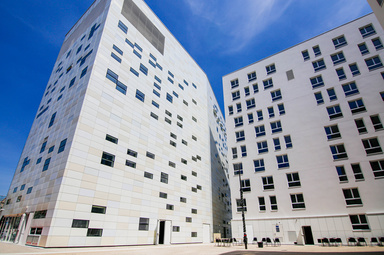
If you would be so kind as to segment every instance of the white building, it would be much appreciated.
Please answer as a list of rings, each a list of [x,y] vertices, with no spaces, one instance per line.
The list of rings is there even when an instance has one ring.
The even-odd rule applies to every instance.
[[[231,217],[226,155],[227,148],[224,121],[206,75],[144,2],[140,0],[96,0],[87,11],[67,34],[54,67],[9,190],[0,223],[1,240],[48,247],[184,243],[210,242],[214,232],[230,235],[229,222]]]
[[[233,216],[232,231],[233,237],[243,237],[238,173],[241,173],[245,202],[245,213],[247,234],[250,242],[256,237],[260,242],[264,238],[278,238],[283,243],[313,244],[324,238],[340,238],[344,244],[347,237],[364,237],[368,240],[372,237],[384,236],[384,157],[383,153],[384,139],[384,67],[383,30],[373,13],[365,16],[238,70],[223,77],[224,96],[228,139],[228,153]]]

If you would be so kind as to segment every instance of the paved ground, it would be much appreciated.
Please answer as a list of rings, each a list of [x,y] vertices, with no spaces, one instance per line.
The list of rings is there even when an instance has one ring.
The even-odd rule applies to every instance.
[[[213,244],[194,244],[172,245],[142,246],[104,247],[78,248],[45,248],[22,246],[10,243],[6,243],[0,242],[0,254],[8,254],[12,255],[23,254],[29,254],[34,255],[38,254],[47,255],[64,255],[68,254],[75,255],[146,255],[148,254],[153,255],[213,255],[254,255],[258,254],[273,255],[291,255],[298,254],[302,255],[309,254],[314,255],[321,254],[334,255],[342,253],[345,255],[360,255],[364,254],[373,255],[384,255],[384,247],[373,246],[356,247],[342,246],[337,247],[315,246],[284,245],[276,247],[271,246],[258,249],[257,245],[249,245],[246,251],[243,246],[218,247]]]

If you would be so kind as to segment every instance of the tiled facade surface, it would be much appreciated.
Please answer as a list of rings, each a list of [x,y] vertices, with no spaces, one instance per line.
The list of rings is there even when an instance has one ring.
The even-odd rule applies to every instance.
[[[239,177],[236,173],[241,173],[245,202],[245,214],[248,239],[279,238],[282,243],[317,243],[320,238],[340,238],[344,244],[348,237],[373,237],[384,236],[384,156],[382,151],[384,144],[384,69],[383,30],[373,14],[365,16],[238,70],[223,77],[226,124],[228,137],[228,155],[233,216],[232,231],[234,237],[243,237]],[[242,147],[246,149],[246,155],[242,154]]]
[[[231,217],[226,154],[227,150],[224,121],[206,75],[143,1],[135,0],[96,0],[66,36],[23,151],[9,191],[1,222],[2,240],[49,247],[66,246],[90,246],[210,242],[214,232],[230,235],[229,224]]]

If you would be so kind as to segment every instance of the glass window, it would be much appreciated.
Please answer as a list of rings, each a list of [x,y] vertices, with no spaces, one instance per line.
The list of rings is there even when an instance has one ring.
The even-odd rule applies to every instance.
[[[277,100],[282,99],[281,91],[279,90],[275,90],[277,91],[272,91],[271,94],[272,101],[276,101]]]
[[[321,75],[319,76],[318,76],[311,78],[310,79],[311,84],[313,89],[324,85],[324,82]]]
[[[112,167],[114,166],[114,164],[115,156],[106,152],[103,152],[102,156],[101,163],[102,164]]]
[[[258,197],[259,206],[259,210],[262,211],[266,211],[265,198],[263,197]]]
[[[333,39],[333,43],[335,47],[335,49],[337,49],[343,46],[347,45],[347,42],[344,36],[340,36],[340,37]]]
[[[235,126],[236,127],[242,126],[243,124],[243,118],[241,115],[240,117],[234,118]]]
[[[349,67],[353,76],[359,75],[360,73],[360,72],[356,63],[352,63],[354,64],[350,64]]]
[[[358,163],[354,164],[351,164],[351,165],[355,178],[356,181],[363,180],[364,180],[364,176],[360,167],[360,164]]]
[[[242,163],[236,163],[234,164],[233,165],[234,171],[234,175],[243,174],[243,167]]]
[[[278,210],[278,208],[276,196],[270,196],[269,199],[270,197],[271,210],[274,211]]]
[[[264,171],[265,171],[264,160],[262,159],[257,159],[259,160],[254,160],[254,167],[255,172]]]
[[[253,73],[250,73],[246,76],[248,76],[248,80],[249,82],[253,81],[257,79],[256,74],[256,72],[251,72]]]
[[[251,189],[250,180],[248,179],[243,179],[245,180],[241,180],[241,187],[243,191],[243,192],[247,192],[251,191]]]
[[[362,142],[365,149],[367,155],[377,154],[378,153],[382,153],[382,151],[381,147],[377,138],[369,138],[367,139],[363,139]]]
[[[348,103],[351,110],[352,114],[355,114],[361,112],[366,111],[366,109],[362,100],[363,99],[356,99],[358,100],[349,101]]]
[[[273,87],[273,82],[271,77],[270,79],[263,81],[264,89],[267,89]]]
[[[236,135],[236,140],[237,142],[245,140],[245,135],[244,131],[240,131],[235,133]]]
[[[275,121],[277,122],[272,122],[270,123],[272,132],[272,134],[274,133],[281,132],[282,130],[281,122],[279,121]]]
[[[302,51],[302,54],[304,61],[311,59],[310,58],[308,51],[309,50],[306,50]]]
[[[374,161],[370,161],[370,163],[373,173],[376,178],[380,177],[384,177],[384,159],[382,160]]]
[[[383,125],[379,117],[379,115],[374,115],[370,116],[371,121],[376,132],[377,131],[381,130],[383,129]]]
[[[278,104],[279,115],[284,115],[285,113],[285,111],[284,104]]]
[[[314,94],[315,98],[318,105],[321,104],[325,103],[324,102],[324,100],[321,92],[317,92],[315,93]]]
[[[140,64],[140,69],[139,69],[143,74],[147,75],[148,73],[148,68],[146,67],[142,64]]]
[[[252,85],[253,87],[254,94],[255,93],[259,92],[258,86],[259,85],[257,83]]]
[[[250,95],[250,91],[249,87],[246,87],[244,88],[245,96],[249,96]]]
[[[286,155],[278,155],[280,156],[276,156],[276,158],[279,170],[281,168],[288,168],[289,166],[288,156]]]
[[[327,137],[328,140],[336,139],[337,138],[341,138],[341,135],[337,125],[332,125],[334,126],[330,126],[324,127]]]
[[[343,52],[338,52],[338,53],[331,55],[331,59],[332,59],[334,65],[336,65],[340,63],[345,62],[346,60],[344,56]]]
[[[367,220],[366,216],[363,214],[359,214],[361,215],[349,215],[353,230],[369,230],[370,228],[368,223]]]
[[[269,118],[273,118],[275,116],[273,107],[268,107],[267,110],[268,108]]]
[[[232,100],[235,100],[240,99],[240,91],[234,91],[236,92],[232,92]]]
[[[144,102],[145,98],[145,94],[141,92],[141,91],[137,89],[136,92],[136,96],[135,97],[141,101]]]
[[[258,121],[264,120],[263,119],[263,117],[262,110],[258,110],[260,111],[257,111]]]
[[[89,220],[83,220],[77,219],[73,219],[72,224],[72,228],[88,228],[89,224]]]
[[[330,101],[337,100],[337,98],[334,88],[329,88],[331,89],[327,89],[327,91]]]
[[[332,145],[330,146],[331,152],[333,156],[333,159],[336,160],[347,159],[348,157],[347,153],[343,144],[339,144],[337,145]]]
[[[48,170],[48,169],[50,162],[51,158],[49,158],[45,160],[42,171],[44,172],[44,171]]]
[[[284,136],[284,138],[286,145],[287,150],[288,148],[292,148],[293,147],[291,137],[290,135],[286,135],[288,136]]]
[[[322,59],[312,62],[313,67],[315,72],[325,69],[326,67],[325,63],[323,59]]]
[[[124,23],[119,20],[118,27],[126,34],[127,34],[128,28]]]
[[[301,185],[299,175],[299,173],[295,172],[297,173],[288,173],[286,174],[288,183],[288,187],[300,187]]]
[[[321,51],[319,46],[314,46],[313,49],[313,51],[316,57],[321,55]]]
[[[358,45],[358,47],[362,55],[369,54],[369,50],[366,44],[364,43],[362,43]]]
[[[248,120],[249,124],[253,123],[254,121],[253,113],[250,113],[246,116],[248,116]]]
[[[347,205],[362,205],[362,201],[359,194],[358,188],[352,188],[348,189],[343,189],[343,193],[345,198],[346,204]]]
[[[149,218],[144,218],[140,217],[139,222],[139,226],[138,230],[144,231],[148,231],[149,229]]]
[[[267,141],[263,141],[261,142],[257,142],[258,150],[258,152],[259,154],[268,152],[268,148]]]
[[[371,23],[370,25],[364,26],[366,27],[359,28],[359,30],[363,38],[365,38],[371,35],[376,34],[376,32],[373,27]]]
[[[236,80],[232,80],[231,83],[231,87],[232,89],[239,86],[239,82],[238,79],[234,79]]]
[[[247,109],[247,110],[250,109],[254,108],[256,106],[255,103],[255,99],[253,98],[251,99],[250,99],[246,101]]]
[[[299,193],[301,194],[290,194],[292,204],[292,208],[295,209],[303,209],[305,208],[304,197],[303,199],[303,194]]]
[[[337,105],[333,106],[327,107],[327,110],[329,117],[331,120],[339,117],[342,117],[343,115],[341,111],[341,109],[339,105]]]
[[[265,126],[263,125],[259,125],[261,126],[256,126],[255,129],[256,137],[258,137],[265,136],[266,132],[265,134]]]
[[[342,80],[347,78],[343,68],[338,68],[340,69],[336,69],[336,72],[338,76],[339,80]]]
[[[383,65],[379,57],[380,56],[376,56],[371,58],[365,59],[365,61],[367,66],[370,71],[373,70],[374,70],[383,66]]]
[[[246,212],[247,210],[246,203],[246,199],[236,199],[237,211],[238,212],[242,212],[242,211]]]
[[[272,65],[266,66],[266,69],[267,75],[272,73],[276,72],[276,69],[275,64],[270,64]]]
[[[355,119],[355,123],[358,130],[359,134],[362,134],[367,133],[367,130],[364,122],[363,119]]]
[[[345,94],[345,96],[349,96],[354,95],[359,93],[359,91],[355,82],[349,82],[351,83],[343,84],[342,87]]]
[[[281,150],[281,147],[279,138],[274,138],[273,140],[275,148],[275,151]]]
[[[380,39],[381,38],[379,38],[372,39],[372,42],[376,49],[377,50],[382,49],[383,47],[383,45]]]
[[[264,190],[272,190],[274,189],[274,185],[273,178],[272,176],[265,176],[267,177],[262,177],[263,189]]]

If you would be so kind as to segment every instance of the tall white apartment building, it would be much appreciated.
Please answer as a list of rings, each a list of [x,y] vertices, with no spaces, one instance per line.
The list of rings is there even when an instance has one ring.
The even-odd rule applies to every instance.
[[[230,204],[226,155],[227,150],[224,120],[206,75],[186,51],[142,0],[96,0],[66,36],[45,91],[10,187],[0,223],[1,240],[47,247],[187,243],[210,242],[214,233],[230,235],[231,208]]]
[[[233,217],[232,224],[232,236],[243,237],[241,213],[240,186],[239,173],[244,194],[244,208],[248,241],[278,238],[283,243],[314,244],[324,238],[340,238],[346,244],[348,237],[362,237],[367,238],[384,236],[384,150],[384,67],[383,30],[373,13],[363,17],[308,40],[229,74],[223,77],[224,96],[228,139],[228,154]]]

